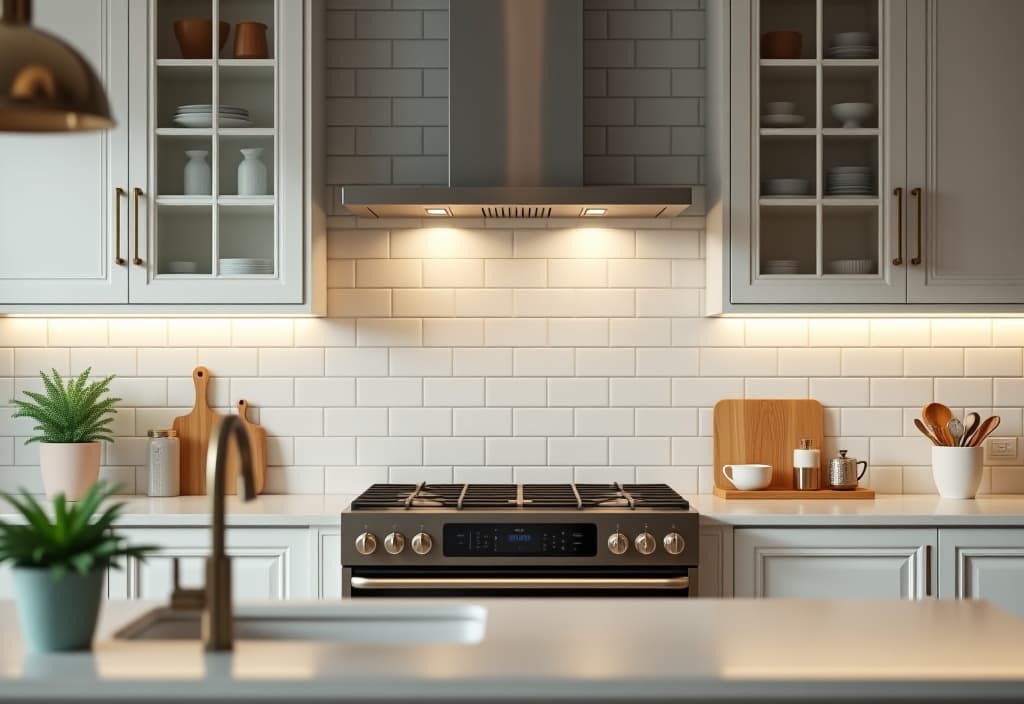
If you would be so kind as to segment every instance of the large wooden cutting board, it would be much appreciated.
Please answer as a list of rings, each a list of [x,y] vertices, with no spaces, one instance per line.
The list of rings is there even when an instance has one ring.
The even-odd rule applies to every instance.
[[[206,454],[213,426],[222,418],[208,406],[207,393],[211,375],[209,369],[198,365],[192,372],[196,395],[194,405],[190,413],[175,418],[172,426],[178,435],[180,446],[180,490],[182,495],[202,495],[206,493]]]
[[[248,419],[249,405],[246,399],[240,399],[237,403],[237,412],[244,424],[248,435],[249,441],[256,494],[261,494],[264,489],[266,478],[266,455],[267,435],[265,429]],[[237,493],[240,459],[236,446],[232,443],[229,450],[226,466],[227,471],[226,480],[226,490],[229,495]]]

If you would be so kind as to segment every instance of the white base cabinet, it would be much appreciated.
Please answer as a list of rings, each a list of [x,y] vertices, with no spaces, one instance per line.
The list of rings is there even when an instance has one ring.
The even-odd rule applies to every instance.
[[[1024,529],[940,529],[938,537],[939,575],[938,592],[939,598],[968,599],[984,599],[1020,617],[1024,617]]]
[[[797,529],[755,529],[736,529],[734,539],[734,592],[736,597],[830,599],[919,599],[933,596],[935,566],[932,558],[936,545],[937,532],[932,529],[833,529],[819,528]]]

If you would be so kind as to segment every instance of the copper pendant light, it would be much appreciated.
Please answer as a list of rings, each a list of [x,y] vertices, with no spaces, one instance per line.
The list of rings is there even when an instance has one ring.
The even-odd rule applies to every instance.
[[[108,129],[115,125],[101,81],[87,61],[74,49],[53,35],[31,27],[31,0],[3,0],[3,15],[0,21],[0,132],[60,132]]]

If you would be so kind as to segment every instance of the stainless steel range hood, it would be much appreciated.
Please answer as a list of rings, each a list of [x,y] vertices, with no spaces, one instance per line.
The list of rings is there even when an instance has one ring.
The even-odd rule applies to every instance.
[[[614,217],[673,217],[682,212],[692,201],[689,187],[583,186],[583,65],[582,0],[450,0],[449,186],[344,186],[340,201],[352,213],[366,217]]]

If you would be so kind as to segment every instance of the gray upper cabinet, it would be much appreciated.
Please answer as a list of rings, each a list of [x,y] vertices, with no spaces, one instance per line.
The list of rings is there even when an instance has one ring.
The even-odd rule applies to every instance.
[[[1016,137],[1016,117],[1024,108],[1024,85],[1016,74],[1024,53],[1013,32],[1024,23],[1024,3],[1007,0],[887,0],[732,0],[709,4],[708,107],[708,312],[863,312],[908,310],[932,312],[1019,310],[1024,301],[1024,239],[1018,235],[1014,214],[1017,164],[1024,162],[1024,148]],[[795,30],[802,34],[801,54],[778,59],[761,43],[765,32]],[[864,32],[878,48],[837,52],[835,36],[842,32]],[[860,121],[843,123],[832,109],[838,103],[870,103],[872,111]],[[780,102],[793,104],[792,119],[771,117]],[[862,188],[850,188],[850,170],[869,174]]]
[[[1024,54],[1019,32],[1024,25],[1024,3],[1017,0],[909,0],[908,5],[908,94],[914,109],[908,113],[908,186],[920,189],[919,198],[911,200],[909,251],[920,263],[909,268],[908,299],[910,303],[1024,303],[1024,239],[1018,213],[1024,145],[1019,135],[1021,116],[1024,112],[1024,82],[1021,78]]]

